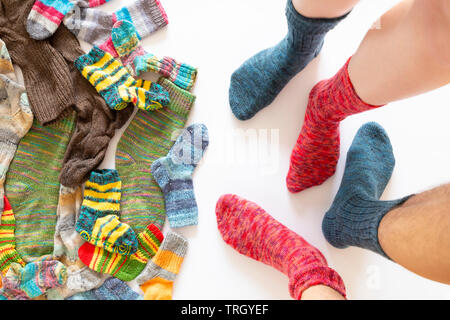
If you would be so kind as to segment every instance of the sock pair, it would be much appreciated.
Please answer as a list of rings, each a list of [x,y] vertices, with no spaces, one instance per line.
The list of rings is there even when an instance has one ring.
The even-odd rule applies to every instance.
[[[198,210],[193,187],[192,176],[194,170],[201,159],[209,143],[208,131],[205,125],[201,124],[193,124],[182,131],[167,156],[160,158],[154,162],[151,167],[152,174],[164,194],[166,211],[167,216],[171,227],[176,228],[198,224]]]
[[[136,235],[131,227],[119,221],[120,211],[121,188],[122,184],[119,177],[117,170],[107,169],[102,169],[93,171],[85,186],[84,199],[82,204],[79,218],[76,224],[76,230],[81,236],[85,240],[95,246],[101,247],[108,251],[128,255],[135,253],[138,248],[138,243]]]
[[[3,287],[0,291],[0,300],[29,300],[42,295],[49,289],[52,288],[59,287],[65,284],[67,277],[67,272],[66,268],[61,262],[44,257],[38,261],[28,264],[24,267],[17,263],[13,263],[3,279]]]
[[[133,78],[122,64],[108,53],[95,46],[90,52],[80,57],[75,61],[75,65],[81,73],[95,88],[105,100],[110,108],[116,110],[121,110],[127,107],[129,103],[133,103],[139,108],[145,110],[156,110],[168,105],[170,98],[168,92],[158,84],[143,80],[137,81]]]
[[[123,64],[133,76],[138,76],[142,73],[147,72],[155,72],[168,79],[181,88],[186,90],[190,90],[195,82],[197,75],[197,69],[187,64],[178,62],[170,57],[166,57],[159,59],[152,54],[146,52],[140,43],[139,35],[133,23],[122,20],[115,23],[112,30],[112,41],[115,49]]]
[[[26,27],[30,37],[36,40],[41,40],[46,39],[54,34],[66,15],[70,12],[78,5],[88,7],[95,7],[110,1],[108,0],[83,0],[79,1],[73,0],[36,0],[28,17]]]
[[[91,269],[98,272],[112,275],[112,276],[124,281],[130,281],[136,278],[142,271],[145,267],[149,259],[151,259],[157,252],[164,238],[160,230],[155,225],[148,225],[146,229],[137,235],[138,247],[136,253],[129,255],[122,255],[118,253],[112,253],[103,249],[103,248],[95,246],[87,242],[81,246],[78,253],[81,261]]]

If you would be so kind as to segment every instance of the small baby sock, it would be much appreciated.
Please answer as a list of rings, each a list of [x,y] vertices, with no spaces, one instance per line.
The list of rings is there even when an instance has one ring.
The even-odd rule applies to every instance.
[[[135,292],[124,282],[115,278],[111,278],[106,280],[103,285],[98,288],[89,291],[76,294],[65,300],[143,300],[142,296]]]
[[[332,288],[345,297],[346,293],[343,281],[337,272],[329,267],[325,258],[319,250],[311,245],[300,236],[277,221],[256,204],[231,194],[221,196],[216,206],[216,212],[218,227],[224,241],[240,253],[256,260],[272,266],[289,277],[289,289],[291,296],[295,299],[301,299],[303,291],[312,286],[321,284]]]
[[[17,263],[13,263],[4,278],[5,280],[5,285],[0,294],[0,300],[7,300],[20,299],[20,300],[31,299],[40,296],[45,293],[48,289],[63,286],[67,279],[67,270],[63,263],[56,260],[50,260],[47,256],[38,261],[29,263],[24,267]],[[22,292],[19,297],[15,297],[21,290]]]
[[[298,192],[313,186],[320,185],[335,173],[340,151],[340,144],[339,123],[348,116],[354,114],[380,107],[367,104],[359,98],[352,84],[348,74],[349,59],[336,75],[330,79],[319,82],[311,91],[302,129],[291,154],[289,171],[286,180],[289,191]]]
[[[152,175],[164,193],[166,212],[171,227],[175,228],[198,224],[198,210],[193,187],[192,174],[198,163],[202,158],[205,150],[209,143],[208,131],[205,125],[201,124],[195,124],[186,128],[180,135],[166,157],[160,158],[153,163],[151,167]]]
[[[133,23],[121,20],[115,23],[112,30],[112,42],[124,66],[128,68],[129,72],[134,76],[138,76],[144,72],[156,72],[168,79],[181,88],[188,90],[192,88],[195,82],[197,74],[197,69],[187,64],[178,62],[172,58],[166,57],[159,59],[152,54],[146,52],[140,44],[139,35]]]
[[[391,177],[395,164],[395,160],[391,144],[388,135],[380,125],[373,121],[364,125],[359,129],[347,154],[347,159],[343,178],[338,192],[331,207],[325,215],[322,225],[323,232],[327,240],[334,246],[338,248],[345,248],[349,246],[355,246],[371,250],[389,259],[381,247],[378,238],[378,228],[383,216],[395,207],[405,202],[410,196],[391,201],[383,201],[379,200],[385,188]]]
[[[136,278],[142,271],[145,267],[149,259],[151,259],[157,252],[164,238],[160,230],[155,225],[148,225],[144,231],[138,234],[138,240],[139,246],[136,253],[128,256],[109,252],[100,247],[97,247],[89,243],[86,243],[81,246],[79,250],[79,256],[82,262],[90,268],[95,271],[112,275],[112,276],[124,281],[130,281]]]
[[[28,18],[26,27],[30,37],[36,40],[41,40],[46,39],[54,34],[66,15],[73,10],[77,2],[76,0],[37,0],[34,4]],[[82,0],[82,5],[93,7],[100,5],[110,0],[90,0],[86,1]]]
[[[294,7],[291,0],[287,0],[286,15],[288,26],[287,36],[275,46],[260,52],[246,61],[232,74],[229,92],[229,100],[232,111],[239,120],[246,120],[251,118],[259,111],[270,104],[289,81],[298,73],[305,68],[312,59],[318,55],[322,47],[325,35],[347,16],[331,19],[305,17],[298,13]]]
[[[181,235],[170,231],[166,236],[161,246],[156,254],[147,264],[145,268],[142,272],[136,279],[136,281],[140,286],[144,293],[144,300],[172,300],[173,284],[178,274],[187,251],[188,245],[187,239]]]
[[[25,266],[25,263],[20,256],[16,250],[15,245],[15,234],[14,234],[16,225],[15,220],[14,214],[8,199],[4,196],[4,210],[1,216],[0,233],[0,270],[4,276],[10,267],[12,263],[17,263],[22,266]]]
[[[119,222],[120,209],[121,187],[121,182],[117,170],[107,169],[93,170],[85,186],[84,199],[81,207],[80,216],[76,224],[76,231],[80,234],[83,239],[96,246],[102,247],[111,252],[118,252],[122,254],[130,254],[136,252],[138,245],[136,235],[129,225]]]

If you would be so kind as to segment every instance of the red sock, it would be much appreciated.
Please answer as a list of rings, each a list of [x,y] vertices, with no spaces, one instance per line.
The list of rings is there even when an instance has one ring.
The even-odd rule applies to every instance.
[[[360,99],[355,91],[348,74],[348,67],[351,57],[335,76],[330,79],[319,82],[311,91],[302,129],[291,155],[289,171],[286,180],[289,191],[294,192],[299,192],[310,187],[321,184],[335,173],[340,151],[339,126],[340,121],[344,120],[347,116],[380,107],[367,104]]]
[[[231,246],[240,253],[274,267],[289,277],[289,288],[291,296],[295,299],[300,299],[304,290],[312,286],[320,284],[333,288],[345,297],[346,295],[344,283],[337,272],[328,267],[326,260],[319,250],[311,245],[301,237],[274,219],[256,204],[234,195],[227,194],[221,197],[216,206],[216,213],[219,230],[225,242]]]

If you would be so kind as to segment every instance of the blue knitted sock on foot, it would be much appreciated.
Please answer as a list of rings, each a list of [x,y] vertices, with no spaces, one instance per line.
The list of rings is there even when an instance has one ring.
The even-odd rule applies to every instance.
[[[348,15],[331,19],[304,17],[295,10],[291,0],[287,0],[286,14],[288,25],[288,32],[285,38],[275,46],[260,52],[246,61],[232,74],[229,95],[230,106],[235,116],[241,120],[246,120],[251,118],[259,111],[271,103],[288,82],[298,73],[314,58],[318,55],[322,47],[326,33]]]
[[[379,200],[385,188],[391,177],[395,164],[395,160],[391,144],[386,132],[380,125],[373,121],[362,126],[357,133],[348,152],[344,174],[340,187],[332,205],[325,216],[322,225],[323,232],[328,242],[338,248],[345,248],[349,246],[355,246],[371,250],[389,259],[381,247],[378,238],[378,230],[379,224],[385,214],[395,207],[405,202],[410,196],[391,201],[383,201]]]
[[[152,163],[151,170],[154,178],[164,194],[165,200],[166,211],[171,228],[176,228],[198,224],[198,210],[192,183],[192,174],[197,165],[202,158],[203,154],[209,143],[208,131],[205,125],[201,124],[195,124],[186,128],[180,135],[166,157],[160,158]]]

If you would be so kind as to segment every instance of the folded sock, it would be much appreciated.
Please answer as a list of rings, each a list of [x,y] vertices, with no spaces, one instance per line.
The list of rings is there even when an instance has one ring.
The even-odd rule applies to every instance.
[[[101,248],[88,243],[83,244],[79,250],[79,256],[82,262],[90,268],[95,271],[112,275],[112,276],[124,281],[130,281],[136,278],[142,271],[145,267],[149,259],[151,259],[157,252],[164,238],[160,230],[155,225],[149,225],[146,229],[137,236],[139,245],[136,253],[129,255],[123,255],[116,253],[112,253]]]
[[[106,280],[103,285],[96,289],[91,290],[86,292],[75,294],[66,300],[142,300],[142,296],[135,292],[124,282],[115,278],[111,278]]]
[[[197,75],[197,69],[187,64],[178,62],[174,59],[167,57],[159,59],[151,53],[147,53],[140,44],[139,35],[134,25],[130,22],[121,20],[115,23],[112,30],[112,42],[124,66],[128,68],[129,72],[134,76],[138,76],[144,72],[155,72],[168,79],[181,88],[189,91],[194,85]]]
[[[272,266],[289,277],[289,289],[291,296],[295,299],[300,299],[304,290],[315,285],[325,285],[335,290],[345,297],[346,293],[343,281],[337,272],[329,267],[326,260],[320,251],[311,245],[300,236],[277,221],[256,204],[234,195],[223,195],[216,204],[216,212],[218,227],[224,241],[240,253],[256,260]]]
[[[336,75],[329,79],[319,82],[311,91],[302,129],[291,154],[289,171],[286,180],[289,191],[298,192],[313,186],[320,185],[335,173],[340,151],[339,123],[348,116],[354,114],[380,107],[378,106],[370,105],[361,100],[357,94],[349,77],[348,70],[349,59]]]
[[[166,236],[161,246],[156,254],[147,264],[145,268],[142,272],[136,279],[136,281],[140,286],[144,293],[144,300],[172,300],[172,295],[174,282],[178,274],[187,251],[188,245],[187,239],[180,235],[170,231]]]
[[[349,246],[355,246],[371,250],[389,259],[382,248],[378,239],[378,228],[383,216],[395,207],[405,202],[410,196],[391,201],[379,201],[391,177],[395,164],[395,160],[391,144],[388,135],[380,125],[373,121],[362,126],[357,133],[347,154],[347,159],[343,178],[338,192],[331,207],[327,212],[322,223],[322,229],[327,241],[337,248],[345,248]]]
[[[298,13],[292,4],[292,0],[287,0],[286,15],[288,26],[288,32],[285,38],[275,46],[260,52],[246,61],[232,74],[229,92],[229,100],[232,111],[239,120],[246,120],[251,118],[259,111],[270,104],[289,81],[307,65],[312,59],[318,55],[322,47],[325,35],[347,16],[330,19],[305,17]]]
[[[201,124],[193,124],[182,131],[167,156],[160,158],[153,163],[151,167],[152,174],[164,194],[166,211],[167,216],[171,227],[176,228],[198,224],[198,209],[193,187],[192,176],[194,170],[201,159],[209,143],[208,131],[205,125]]]

